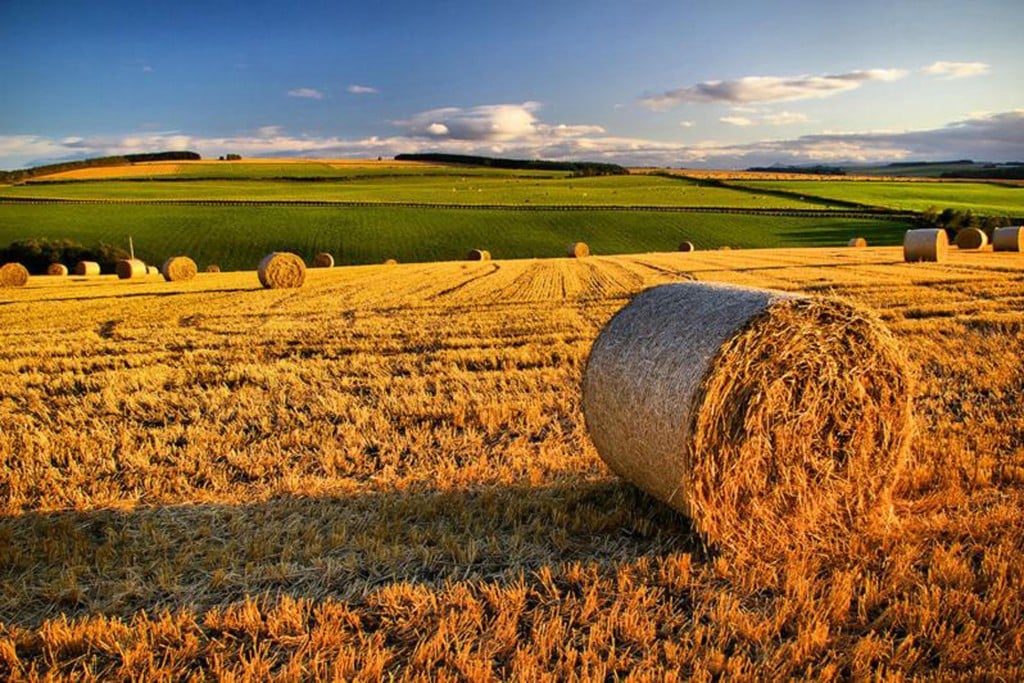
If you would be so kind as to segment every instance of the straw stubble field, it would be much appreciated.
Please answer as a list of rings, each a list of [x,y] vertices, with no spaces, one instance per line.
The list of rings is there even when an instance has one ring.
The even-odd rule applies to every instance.
[[[1021,675],[1024,641],[1024,380],[1018,367],[1024,347],[1024,264],[1017,254],[953,253],[944,264],[904,264],[896,248],[724,252],[313,269],[299,290],[261,290],[254,273],[204,274],[180,283],[35,278],[0,301],[0,677],[197,678],[519,679],[707,679],[721,673],[828,678]],[[848,534],[768,563],[741,548],[721,553],[703,547],[686,519],[611,475],[586,437],[578,392],[587,351],[603,324],[634,294],[651,284],[697,279],[840,296],[875,309],[901,342],[918,384],[912,463],[895,489],[893,507]]]

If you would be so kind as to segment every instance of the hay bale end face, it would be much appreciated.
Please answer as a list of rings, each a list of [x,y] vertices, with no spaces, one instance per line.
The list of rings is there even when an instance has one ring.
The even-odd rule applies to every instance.
[[[467,260],[472,261],[486,261],[490,260],[491,256],[489,251],[485,250],[477,249],[471,249],[467,255]]]
[[[588,245],[583,242],[576,242],[569,245],[567,251],[568,258],[582,258],[590,255],[590,250]]]
[[[868,246],[866,239],[862,237],[857,237],[849,240],[847,244],[848,247],[860,248],[864,248]]]
[[[584,372],[582,405],[587,428],[599,455],[617,474],[690,517],[709,544],[772,552],[800,541],[803,530],[812,535],[839,526],[847,528],[884,498],[897,470],[905,460],[911,429],[911,384],[902,355],[888,332],[871,315],[840,302],[728,285],[692,282],[666,285],[646,290],[615,315],[595,340]]]
[[[330,253],[320,252],[315,255],[313,262],[313,266],[317,268],[330,268],[334,267],[335,263],[334,257]]]
[[[21,287],[26,285],[29,279],[29,272],[24,266],[19,263],[11,262],[0,266],[0,287],[6,288]]]
[[[947,260],[949,243],[947,234],[944,229],[935,229],[928,228],[909,230],[905,234],[903,248],[905,262],[941,262]]]
[[[679,244],[678,251],[683,252],[690,252],[695,251],[695,246],[692,242],[688,241],[683,241]]]
[[[194,260],[187,256],[175,256],[166,260],[159,271],[167,282],[186,281],[193,279],[198,272],[198,268]]]
[[[996,229],[993,234],[993,251],[999,251],[1019,252],[1024,251],[1024,226],[1009,226]]]
[[[48,266],[47,270],[47,274],[53,276],[67,276],[69,272],[68,267],[61,263],[53,263]]]
[[[93,276],[100,275],[101,269],[99,263],[90,261],[80,261],[76,263],[73,271],[75,275],[84,276]]]
[[[205,272],[210,273],[217,273],[221,272],[221,268],[216,264],[210,264],[205,268]]]
[[[147,266],[143,261],[136,259],[120,259],[116,265],[116,274],[119,279],[134,279],[144,277],[147,273]]]
[[[298,288],[304,284],[306,273],[306,267],[304,261],[297,254],[286,252],[275,252],[268,255],[260,262],[257,272],[260,282],[264,288]]]
[[[982,230],[975,228],[966,228],[960,230],[955,236],[954,243],[959,249],[970,250],[975,250],[987,246],[989,242],[987,234]]]

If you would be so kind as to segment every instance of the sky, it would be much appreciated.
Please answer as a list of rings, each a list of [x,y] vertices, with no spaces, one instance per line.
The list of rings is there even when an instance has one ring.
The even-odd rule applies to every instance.
[[[523,158],[574,159],[654,166],[732,168],[778,164],[827,164],[962,159],[1024,162],[1024,62],[1019,55],[1024,3],[1019,0],[725,1],[591,0],[305,2],[204,0],[73,1],[31,2],[0,0],[0,170],[103,155],[187,149],[212,158],[231,152],[251,157],[365,158],[431,151]]]

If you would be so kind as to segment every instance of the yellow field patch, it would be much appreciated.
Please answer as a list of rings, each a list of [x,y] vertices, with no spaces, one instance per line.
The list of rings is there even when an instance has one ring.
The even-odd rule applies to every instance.
[[[92,180],[127,177],[139,177],[173,175],[180,172],[182,162],[150,162],[137,164],[84,168],[46,175],[37,176],[32,180]]]

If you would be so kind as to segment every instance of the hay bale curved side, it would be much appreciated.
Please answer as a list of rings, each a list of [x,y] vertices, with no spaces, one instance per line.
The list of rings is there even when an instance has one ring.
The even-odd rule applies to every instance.
[[[678,251],[683,252],[691,252],[695,251],[695,246],[692,242],[688,241],[683,241],[679,244]]]
[[[187,256],[175,256],[166,260],[160,269],[160,273],[166,281],[170,282],[177,281],[187,281],[193,279],[198,272],[198,268],[194,260]]]
[[[264,288],[297,288],[302,286],[305,280],[306,268],[304,261],[298,255],[288,252],[273,252],[262,259],[258,266],[257,272],[259,280]]]
[[[849,240],[847,244],[848,247],[860,248],[864,248],[868,246],[866,239],[862,237],[856,237]]]
[[[147,265],[146,270],[146,274],[151,276],[156,275],[162,275],[161,270],[157,267],[153,265]]]
[[[84,276],[93,276],[101,274],[101,268],[99,263],[91,261],[80,261],[76,263],[73,271],[75,275]]]
[[[490,252],[486,250],[478,249],[471,249],[468,253],[466,259],[470,261],[485,261],[490,260]]]
[[[678,283],[647,289],[614,316],[594,342],[584,373],[582,405],[587,427],[599,455],[617,474],[690,517],[707,541],[718,546],[757,548],[767,552],[798,542],[800,528],[813,533],[833,524],[848,527],[885,495],[895,473],[905,460],[911,427],[911,383],[903,358],[891,336],[874,317],[843,303],[778,292],[707,283]]]
[[[116,265],[116,274],[119,279],[134,279],[144,277],[147,273],[147,267],[145,263],[138,259],[120,259]]]
[[[925,228],[908,230],[905,234],[903,246],[904,262],[941,262],[947,260],[949,243],[946,231],[942,229]]]
[[[1019,252],[1024,251],[1024,226],[1008,226],[995,229],[993,237],[993,251],[1002,251]]]
[[[569,245],[567,249],[567,256],[571,258],[582,258],[590,255],[590,250],[588,245],[583,242],[576,242]]]
[[[985,232],[977,228],[966,228],[959,231],[954,239],[954,244],[960,249],[969,250],[974,250],[982,248],[989,244],[988,236]]]
[[[26,285],[29,279],[29,272],[21,263],[11,262],[0,265],[0,287],[6,288],[21,287]]]
[[[313,267],[320,268],[332,268],[336,264],[332,254],[325,252],[320,252],[315,255],[313,262]]]
[[[56,276],[67,276],[69,272],[68,267],[61,263],[53,263],[48,266],[47,271],[47,275]]]

